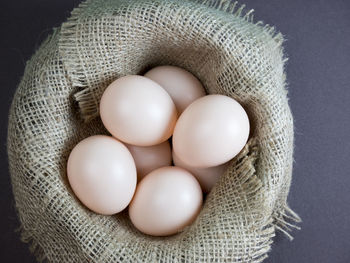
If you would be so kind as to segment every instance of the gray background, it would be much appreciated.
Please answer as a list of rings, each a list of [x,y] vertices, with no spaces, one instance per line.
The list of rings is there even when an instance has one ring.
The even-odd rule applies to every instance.
[[[288,203],[302,218],[302,230],[293,232],[295,239],[291,242],[281,234],[277,234],[269,259],[265,261],[282,263],[293,262],[320,263],[324,262],[341,263],[350,262],[350,175],[350,103],[350,2],[345,0],[292,0],[249,0],[244,2],[248,9],[255,8],[255,19],[274,25],[286,36],[285,49],[289,57],[286,69],[288,78],[290,103],[295,119],[295,159],[292,184]],[[70,10],[81,1],[67,0],[14,0],[10,1],[0,0],[0,7],[0,123],[1,129],[0,166],[1,170],[0,185],[0,220],[0,262],[35,262],[34,258],[29,252],[27,245],[21,242],[15,230],[19,225],[15,212],[8,170],[6,150],[7,115],[11,99],[23,73],[25,61],[29,59],[53,26],[58,26],[69,16]]]

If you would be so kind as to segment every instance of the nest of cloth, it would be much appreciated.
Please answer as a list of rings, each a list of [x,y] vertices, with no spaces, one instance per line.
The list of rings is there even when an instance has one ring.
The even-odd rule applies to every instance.
[[[287,199],[292,175],[293,153],[293,119],[288,103],[284,65],[286,59],[282,49],[283,36],[272,27],[259,22],[253,22],[252,12],[246,11],[236,3],[223,0],[134,0],[88,0],[72,11],[71,17],[51,34],[27,63],[24,75],[14,96],[10,111],[8,131],[8,153],[11,178],[16,207],[21,224],[21,236],[23,241],[30,242],[30,247],[40,261],[58,262],[261,262],[266,258],[276,230],[280,230],[290,237],[290,231],[300,219],[288,206]],[[133,227],[126,212],[111,216],[98,215],[85,208],[74,195],[67,180],[66,165],[69,154],[77,143],[88,136],[108,133],[103,126],[98,112],[100,99],[105,88],[114,80],[124,75],[141,74],[158,65],[174,65],[188,70],[201,81],[208,94],[222,94],[236,99],[246,110],[251,122],[251,132],[249,141],[239,155],[232,160],[227,170],[206,198],[203,208],[194,223],[175,235],[167,237],[153,237],[143,234]]]

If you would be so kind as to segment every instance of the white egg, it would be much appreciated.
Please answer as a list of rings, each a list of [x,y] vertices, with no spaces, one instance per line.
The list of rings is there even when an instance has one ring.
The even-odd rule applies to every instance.
[[[220,165],[228,161],[237,155],[242,149],[246,143],[249,135],[249,120],[247,114],[241,105],[235,100],[229,97],[221,95],[209,95],[200,98],[188,106],[179,118],[174,129],[173,140],[173,148],[176,155],[179,158],[187,165],[194,167],[203,168],[211,167]]]
[[[138,185],[133,199],[129,207],[129,215],[132,222],[137,229],[146,234],[157,236],[163,236],[175,234],[183,230],[183,228],[191,224],[197,216],[201,208],[203,195],[200,186],[196,179],[187,171],[178,167],[171,166],[157,169],[146,175]]]
[[[149,146],[159,144],[167,140],[172,135],[177,117],[177,113],[176,108],[169,94],[158,84],[146,77],[134,75],[130,75],[119,78],[109,85],[103,94],[100,103],[100,114],[102,122],[108,131],[116,138],[126,143],[139,146]]]
[[[117,213],[126,208],[131,200],[135,191],[137,178],[135,164],[132,156],[127,148],[120,142],[113,137],[101,135],[95,135],[87,138],[78,143],[73,149],[69,156],[67,167],[68,180],[73,191],[80,201],[86,206],[93,211],[100,214],[109,215]]]
[[[151,79],[156,82],[166,90],[169,94],[173,100],[176,106],[179,115],[194,101],[199,98],[206,95],[205,90],[201,83],[194,75],[187,71],[181,68],[174,66],[159,66],[154,68],[147,72],[144,76]]]

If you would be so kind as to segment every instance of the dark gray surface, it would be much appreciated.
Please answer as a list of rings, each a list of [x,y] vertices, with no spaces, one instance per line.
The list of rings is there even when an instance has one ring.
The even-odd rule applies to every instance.
[[[286,37],[285,49],[289,59],[286,70],[288,75],[290,103],[294,115],[296,136],[295,160],[292,185],[288,203],[303,218],[302,230],[293,232],[295,239],[291,242],[282,235],[278,234],[267,262],[274,263],[345,263],[350,262],[350,124],[350,2],[345,0],[310,0],[306,1],[298,0],[289,1],[285,0],[245,0],[248,9],[255,8],[255,20],[262,20],[267,23],[275,25]],[[54,26],[59,26],[69,14],[70,10],[80,1],[64,0],[15,0],[9,1],[1,0],[0,6],[0,98],[1,116],[0,120],[1,132],[0,165],[2,173],[0,180],[0,216],[0,262],[35,262],[34,257],[29,253],[27,245],[20,242],[18,233],[14,231],[19,225],[14,209],[14,203],[9,178],[5,144],[6,140],[7,115],[12,96],[23,72],[26,62]]]

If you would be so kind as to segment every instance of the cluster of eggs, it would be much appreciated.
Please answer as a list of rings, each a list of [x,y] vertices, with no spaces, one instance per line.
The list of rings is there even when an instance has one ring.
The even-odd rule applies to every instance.
[[[86,138],[74,147],[68,159],[67,172],[69,182],[74,193],[82,203],[94,212],[105,215],[116,214],[128,207],[129,217],[136,228],[149,235],[160,236],[175,234],[193,222],[201,209],[204,193],[208,193],[227,166],[228,161],[238,154],[247,142],[249,131],[249,119],[241,105],[232,98],[222,95],[207,95],[200,81],[186,70],[172,66],[159,66],[148,71],[144,76],[130,75],[119,78],[110,84],[103,94],[100,103],[100,117],[106,129],[110,132],[111,136],[97,135]]]

